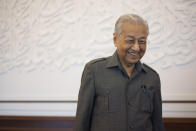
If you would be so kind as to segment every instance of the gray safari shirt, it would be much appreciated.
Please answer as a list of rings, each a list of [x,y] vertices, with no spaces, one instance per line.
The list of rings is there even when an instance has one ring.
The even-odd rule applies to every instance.
[[[76,119],[74,127],[74,131],[164,131],[164,128],[162,120],[162,105],[160,85],[160,80],[159,76],[153,69],[139,61],[136,65],[134,69],[131,77],[129,77],[123,68],[119,60],[117,52],[116,52],[111,56],[106,58],[102,58],[91,61],[87,63],[84,69],[81,82],[81,85],[78,97],[78,102],[76,115]]]

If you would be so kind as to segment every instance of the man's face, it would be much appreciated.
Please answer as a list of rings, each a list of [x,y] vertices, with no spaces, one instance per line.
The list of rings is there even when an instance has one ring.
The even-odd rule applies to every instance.
[[[143,25],[137,24],[133,24],[129,22],[124,22],[122,26],[122,31],[119,37],[116,36],[116,33],[113,34],[114,38],[114,43],[117,48],[117,50],[121,63],[125,66],[130,66],[137,63],[144,55],[146,50],[146,46],[147,32],[146,27]]]

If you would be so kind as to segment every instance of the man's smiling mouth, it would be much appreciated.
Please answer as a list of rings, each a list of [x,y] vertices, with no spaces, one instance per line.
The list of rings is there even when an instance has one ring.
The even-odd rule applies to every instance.
[[[136,52],[134,52],[129,50],[128,49],[127,54],[133,57],[139,57],[139,54]]]

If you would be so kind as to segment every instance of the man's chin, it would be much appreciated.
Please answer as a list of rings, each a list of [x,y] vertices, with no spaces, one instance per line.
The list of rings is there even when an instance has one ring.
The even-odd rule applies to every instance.
[[[126,61],[127,65],[132,65],[136,64],[139,60],[140,59],[136,59],[132,60],[128,60]]]
[[[128,58],[126,61],[128,62],[126,63],[135,64],[141,59],[137,58],[133,58],[135,59],[131,58],[133,59]]]

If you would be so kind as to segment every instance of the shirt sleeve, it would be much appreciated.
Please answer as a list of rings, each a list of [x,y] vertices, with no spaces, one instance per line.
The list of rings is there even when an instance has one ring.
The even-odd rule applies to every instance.
[[[78,97],[78,101],[76,114],[76,118],[75,122],[74,129],[73,131],[90,131],[91,116],[93,108],[95,92],[94,81],[94,77],[92,67],[92,65],[88,64],[85,67],[82,75],[81,84]]]
[[[153,130],[154,131],[165,131],[165,130],[162,119],[162,104],[161,91],[161,87],[160,80],[159,76],[157,77],[158,79],[156,82],[155,92],[154,97],[154,108],[152,116]]]

